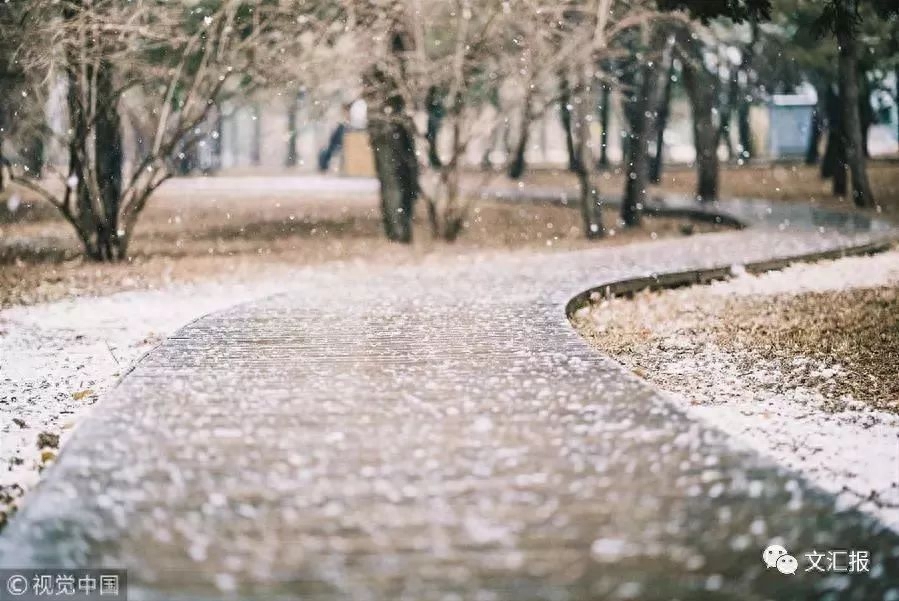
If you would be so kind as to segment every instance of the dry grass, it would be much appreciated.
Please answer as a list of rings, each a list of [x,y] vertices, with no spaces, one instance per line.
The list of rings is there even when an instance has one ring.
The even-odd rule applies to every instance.
[[[847,209],[853,208],[851,199],[833,196],[830,181],[821,179],[817,168],[803,165],[769,165],[727,169],[722,173],[720,195],[724,197],[766,198],[771,200],[808,202],[824,206]],[[869,175],[875,197],[880,204],[883,213],[899,220],[899,163],[892,161],[872,161],[869,165]],[[689,194],[695,190],[695,171],[671,170],[662,177],[661,188],[668,191]]]
[[[130,263],[119,265],[96,265],[82,262],[78,243],[69,228],[48,205],[32,201],[10,217],[4,203],[0,201],[0,306],[47,301],[77,295],[156,287],[162,284],[212,278],[240,278],[276,264],[309,265],[335,260],[360,260],[398,264],[474,252],[523,249],[547,251],[591,246],[582,237],[578,211],[553,206],[513,206],[490,203],[478,204],[461,239],[451,246],[431,239],[419,218],[414,244],[407,248],[384,241],[376,198],[316,198],[296,194],[203,193],[191,192],[189,199],[174,185],[161,189],[141,218],[132,246]],[[815,168],[775,165],[762,167],[726,168],[722,173],[722,194],[820,203],[828,206],[849,207],[848,201],[828,195],[828,184],[819,179]],[[871,179],[885,214],[899,219],[899,163],[871,162]],[[615,211],[606,211],[605,223],[617,233],[601,244],[623,244],[655,236],[682,235],[683,220],[647,219],[645,226],[632,232],[615,227]],[[695,171],[684,167],[669,167],[658,190],[690,194],[695,184]],[[528,172],[525,184],[576,186],[571,175],[558,169]],[[606,193],[618,193],[624,186],[620,168],[599,175],[600,189]],[[707,226],[696,227],[694,231],[705,231]]]
[[[814,293],[730,302],[713,329],[719,343],[725,346],[751,347],[764,357],[787,365],[796,357],[808,357],[826,362],[835,362],[842,367],[824,391],[829,398],[839,398],[846,394],[877,408],[899,413],[899,290],[894,286],[821,293]]]
[[[273,265],[311,265],[342,259],[396,264],[496,250],[564,250],[593,246],[583,238],[579,213],[562,207],[525,205],[521,206],[484,202],[476,206],[460,239],[452,245],[431,239],[421,219],[416,220],[415,243],[409,246],[391,244],[384,239],[376,197],[340,198],[285,193],[252,195],[244,191],[191,192],[187,199],[175,182],[158,193],[142,216],[132,242],[130,262],[117,265],[99,265],[82,261],[77,240],[69,227],[48,205],[34,202],[17,213],[15,222],[0,220],[0,306],[43,302],[72,296],[157,287],[172,282],[184,282],[215,278],[241,278],[256,275]],[[652,237],[684,235],[684,220],[648,218],[640,229],[620,230],[598,244],[623,244]],[[613,228],[617,215],[611,210],[606,213],[605,222]],[[710,226],[695,226],[695,231],[708,231]]]
[[[852,209],[851,199],[832,196],[830,180],[821,180],[817,167],[791,164],[775,164],[771,165],[749,165],[741,167],[726,167],[722,169],[720,184],[720,197],[766,198],[771,200],[808,202],[834,208]],[[869,162],[869,175],[875,197],[881,206],[881,212],[891,218],[899,221],[899,162],[883,160]],[[696,181],[696,170],[683,166],[673,166],[667,168],[659,185],[652,188],[652,192],[669,192],[688,195],[695,193]],[[577,186],[574,177],[564,171],[549,170],[527,174],[524,181],[531,184]],[[621,169],[614,168],[599,175],[599,183],[602,193],[619,193],[623,189],[624,181]]]
[[[698,403],[716,403],[723,390],[711,384],[724,374],[743,373],[747,383],[782,393],[797,389],[817,390],[826,400],[823,408],[836,411],[845,407],[845,396],[883,410],[899,413],[899,288],[891,285],[835,291],[763,295],[726,295],[707,286],[643,293],[631,298],[605,299],[574,319],[576,326],[593,345],[662,387],[682,394]]]

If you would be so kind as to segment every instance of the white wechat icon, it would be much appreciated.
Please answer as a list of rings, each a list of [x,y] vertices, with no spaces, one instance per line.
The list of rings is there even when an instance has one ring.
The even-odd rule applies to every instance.
[[[788,552],[782,545],[772,544],[765,549],[762,556],[764,562],[768,568],[775,568],[783,574],[795,574],[798,567],[798,561],[792,556]]]
[[[787,574],[794,575],[798,567],[798,562],[792,555],[784,555],[777,559],[777,569],[783,574]]]

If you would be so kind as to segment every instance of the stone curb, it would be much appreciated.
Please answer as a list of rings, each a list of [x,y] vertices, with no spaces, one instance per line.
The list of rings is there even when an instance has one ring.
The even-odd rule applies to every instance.
[[[577,294],[566,303],[565,312],[569,319],[598,295],[602,298],[618,296],[629,296],[645,290],[662,290],[726,280],[734,276],[733,266],[722,265],[703,269],[670,272],[607,282],[589,288]],[[888,250],[899,242],[899,230],[889,230],[882,240],[817,252],[803,253],[746,263],[740,266],[747,272],[754,274],[780,270],[794,263],[837,259],[842,257],[875,254]],[[701,208],[668,206],[658,201],[654,201],[643,209],[645,214],[662,217],[683,218],[705,223],[714,223],[738,229],[755,228],[756,224],[715,208],[717,203]],[[503,202],[547,203],[574,209],[577,205],[568,201],[571,195],[563,190],[545,190],[541,193],[520,193],[498,190],[482,192],[481,197]],[[607,197],[604,204],[615,207],[620,206],[622,200],[618,197]],[[851,216],[851,211],[838,211]]]
[[[619,296],[630,296],[645,290],[659,290],[706,284],[729,279],[735,275],[733,266],[719,266],[705,269],[664,273],[645,277],[615,281],[593,287],[578,294],[567,303],[565,309],[566,314],[570,320],[577,311],[586,306],[599,294],[601,299]],[[746,272],[754,274],[780,270],[794,263],[803,263],[837,259],[845,257],[875,254],[886,251],[894,246],[896,240],[887,240],[872,243],[819,252],[800,254],[749,263],[741,266]]]

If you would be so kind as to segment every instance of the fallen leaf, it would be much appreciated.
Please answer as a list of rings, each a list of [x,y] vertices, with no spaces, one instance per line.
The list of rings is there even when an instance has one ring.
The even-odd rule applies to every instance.
[[[42,432],[38,434],[37,441],[37,445],[38,449],[51,448],[58,448],[59,444],[59,435],[51,432]]]
[[[93,394],[93,390],[89,388],[84,390],[73,393],[72,396],[74,400],[79,401],[92,394]]]

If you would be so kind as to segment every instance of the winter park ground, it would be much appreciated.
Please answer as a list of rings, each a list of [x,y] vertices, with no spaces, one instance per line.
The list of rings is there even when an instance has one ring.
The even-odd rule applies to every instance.
[[[705,286],[639,294],[632,298],[598,299],[574,318],[575,325],[596,347],[671,394],[672,401],[746,445],[777,458],[780,463],[800,473],[825,490],[842,495],[844,503],[869,510],[894,528],[899,528],[899,371],[899,251],[893,250],[882,254],[797,265],[759,276],[738,273],[734,279]]]
[[[575,250],[596,246],[581,239],[579,214],[567,207],[479,202],[461,239],[454,246],[431,242],[422,226],[411,248],[397,247],[382,240],[374,186],[356,180],[334,190],[328,182],[313,182],[299,195],[288,179],[238,177],[172,181],[154,199],[138,228],[129,264],[100,266],[82,262],[67,227],[47,207],[36,204],[21,208],[16,215],[0,214],[0,462],[0,511],[11,513],[74,428],[131,363],[178,328],[201,315],[301,286],[305,274],[370,265],[373,271],[401,264],[422,264],[436,270],[487,262],[498,256]],[[639,295],[634,299],[599,300],[575,315],[575,324],[592,343],[672,395],[672,401],[741,443],[759,450],[828,491],[899,528],[899,376],[895,364],[899,341],[899,251],[799,265],[767,275],[751,276],[734,269],[736,278],[715,285]],[[846,201],[831,197],[812,169],[783,165],[727,170],[722,178],[722,196],[762,197],[785,202],[797,201],[848,209]],[[616,232],[599,245],[646,244],[655,239],[715,234],[715,227],[669,218],[648,218],[640,230],[620,230],[610,209],[605,224]],[[885,217],[899,217],[899,164],[876,163],[870,174]],[[660,190],[683,193],[693,188],[692,172],[685,169],[667,173]],[[568,175],[542,172],[529,176],[524,185],[571,187]],[[619,173],[602,175],[603,192],[615,193],[622,187]],[[346,298],[346,310],[353,311],[354,298]]]
[[[438,269],[449,262],[489,261],[495,253],[567,250],[595,246],[583,239],[579,213],[564,207],[503,204],[485,201],[474,207],[466,234],[452,246],[430,240],[424,224],[418,223],[414,245],[407,247],[389,243],[383,238],[375,182],[308,177],[301,180],[239,174],[231,178],[173,180],[161,189],[142,217],[132,248],[132,261],[116,265],[93,264],[80,258],[77,239],[50,206],[30,198],[14,215],[0,214],[0,320],[0,452],[0,523],[37,479],[44,465],[55,458],[60,437],[64,440],[85,412],[128,366],[168,335],[198,316],[281,291],[303,281],[304,271],[325,264],[336,271],[360,264],[384,266],[424,263]],[[604,216],[612,235],[598,244],[613,245],[721,229],[711,224],[693,224],[683,219],[648,217],[641,228],[615,231],[616,210],[609,208]]]
[[[230,179],[175,181],[158,192],[140,220],[127,265],[97,265],[80,259],[78,243],[69,226],[46,204],[26,202],[13,216],[8,212],[5,194],[0,203],[0,307],[28,304],[127,290],[153,289],[170,284],[258,277],[263,271],[336,261],[372,261],[398,264],[464,254],[517,250],[568,250],[595,245],[583,240],[578,213],[554,206],[511,207],[493,203],[476,204],[464,236],[450,247],[430,240],[422,223],[410,248],[389,244],[383,238],[373,182],[352,181],[346,194],[327,189],[327,181],[303,184],[308,188],[299,195],[289,180],[254,180],[242,173],[241,182],[235,189]],[[721,196],[807,202],[848,210],[849,200],[833,197],[815,169],[790,164],[724,170]],[[616,226],[616,212],[609,208],[604,219],[612,234],[600,244],[623,244],[647,238],[681,234],[684,223],[675,219],[649,219],[641,230],[626,230]],[[871,164],[871,182],[887,217],[899,220],[899,163],[883,161]],[[674,167],[666,172],[659,190],[687,195],[695,186],[694,170]],[[554,170],[526,174],[524,185],[574,188],[576,180],[568,174]],[[601,193],[617,194],[622,189],[621,171],[614,169],[599,176]],[[709,226],[696,223],[685,230],[699,232]],[[500,176],[492,183],[509,186]]]

